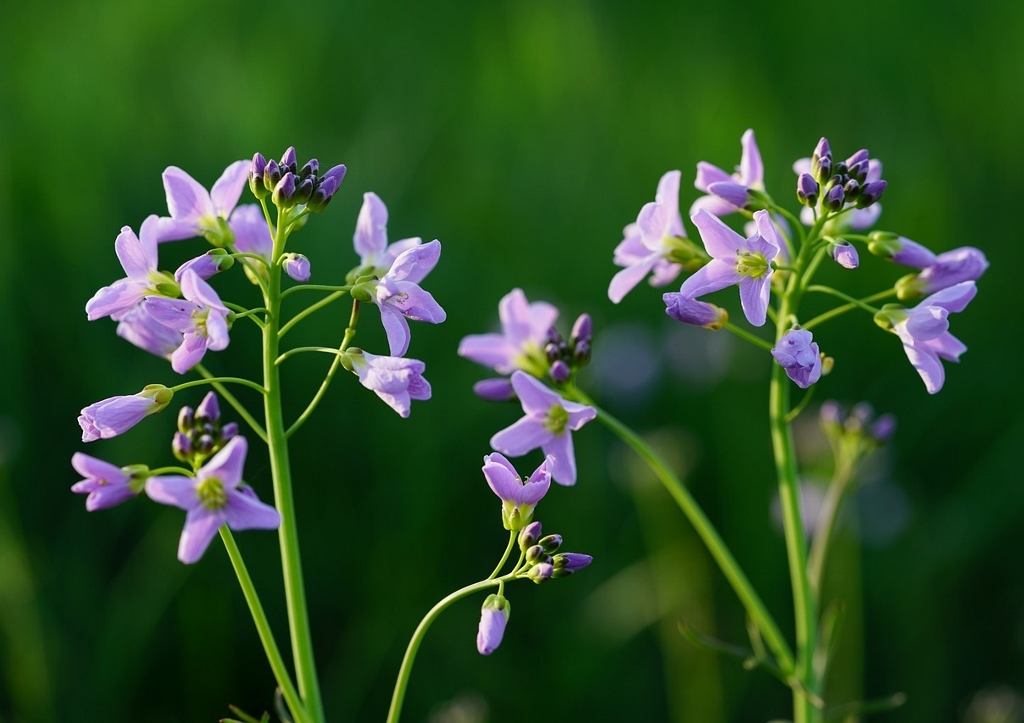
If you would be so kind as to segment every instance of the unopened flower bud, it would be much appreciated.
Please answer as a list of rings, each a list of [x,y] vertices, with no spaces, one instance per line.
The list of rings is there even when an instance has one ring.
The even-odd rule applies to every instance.
[[[361,281],[355,284],[350,290],[350,296],[357,301],[366,302],[372,302],[376,297],[376,290],[380,281],[372,276],[370,280]]]
[[[809,173],[801,173],[798,178],[797,189],[797,195],[799,202],[809,207],[815,206],[818,199],[820,187],[817,181]]]
[[[295,174],[297,170],[297,165],[296,152],[294,147],[290,146],[284,153],[281,158],[280,163],[283,172],[288,171]]]
[[[565,577],[574,573],[588,566],[592,561],[592,556],[578,553],[562,553],[554,557],[553,566],[554,568],[552,576],[556,578]]]
[[[231,422],[222,426],[220,436],[222,442],[226,442],[238,435],[239,431],[239,425],[235,422]]]
[[[823,430],[827,436],[833,437],[842,432],[842,422],[844,414],[842,407],[835,401],[830,400],[822,403],[819,412],[819,422]]]
[[[864,208],[873,204],[879,200],[887,187],[887,182],[883,180],[867,182],[861,189],[856,201],[857,208]]]
[[[307,210],[318,213],[323,211],[340,186],[347,168],[343,165],[339,165],[332,168],[320,178],[316,185],[310,198],[306,205]]]
[[[530,565],[537,564],[544,561],[548,556],[543,547],[538,544],[534,544],[525,550],[525,559]]]
[[[776,361],[785,371],[788,377],[802,389],[807,388],[818,381],[822,373],[822,361],[817,343],[813,342],[813,338],[810,331],[794,328],[784,335],[770,352]]]
[[[843,187],[840,185],[834,185],[829,191],[825,200],[825,205],[830,209],[834,211],[840,210],[843,206],[845,202],[845,195]]]
[[[868,428],[868,432],[872,439],[879,445],[884,444],[891,438],[895,431],[896,427],[896,419],[894,415],[890,414],[883,414],[876,419]]]
[[[308,177],[300,180],[296,187],[294,199],[296,205],[306,204],[312,196],[315,186],[315,181],[313,177]]]
[[[848,269],[856,269],[859,265],[859,256],[855,247],[849,242],[841,239],[840,242],[830,246],[830,253],[833,259],[842,267]]]
[[[515,392],[508,378],[502,377],[482,380],[474,384],[473,390],[478,396],[486,401],[506,402],[515,399]]]
[[[220,417],[219,402],[216,394],[211,391],[206,394],[200,404],[195,413],[195,421],[199,424],[206,424],[219,422]]]
[[[261,199],[265,197],[268,191],[263,181],[264,173],[267,165],[267,161],[262,154],[256,153],[253,157],[248,178],[249,187],[251,191],[256,198]]]
[[[812,155],[811,164],[811,175],[822,184],[832,175],[832,158],[829,144],[826,138],[822,137],[818,143]]]
[[[318,159],[312,158],[299,170],[298,174],[300,178],[305,179],[311,177],[315,178],[319,170]]]
[[[589,341],[579,341],[573,348],[573,362],[578,366],[583,366],[590,362],[592,352],[591,349],[591,345]]]
[[[553,362],[549,371],[549,374],[552,380],[557,384],[561,384],[567,381],[571,375],[571,371],[568,365],[561,359],[558,359]]]
[[[720,330],[728,320],[728,314],[726,310],[709,303],[686,297],[678,292],[668,292],[663,295],[663,301],[666,306],[666,313],[672,318],[680,322],[700,326],[712,330]]]
[[[296,177],[293,172],[285,173],[275,186],[273,190],[272,199],[273,203],[279,208],[284,209],[290,208],[296,205],[294,197],[296,188]]]
[[[856,163],[849,165],[848,174],[851,180],[855,180],[860,184],[864,184],[869,170],[869,160],[866,158]]]
[[[180,408],[177,419],[177,430],[183,433],[187,433],[195,425],[195,412],[190,406]]]
[[[288,253],[283,255],[282,260],[282,266],[290,278],[301,283],[308,281],[310,277],[310,264],[308,259],[302,254]]]
[[[186,462],[190,462],[193,452],[192,443],[187,436],[178,430],[174,435],[172,441],[172,451],[174,455],[179,461]]]
[[[845,161],[847,167],[852,170],[856,165],[862,163],[867,163],[870,155],[867,149],[860,149]]]
[[[203,434],[198,439],[195,446],[197,451],[205,455],[210,454],[214,449],[216,445],[216,441],[210,434]]]
[[[584,313],[577,318],[573,326],[570,337],[570,346],[573,348],[581,341],[591,342],[592,338],[592,321],[589,314]]]
[[[530,568],[527,573],[527,577],[538,584],[552,577],[555,573],[555,569],[551,563],[543,562]]]
[[[280,165],[272,159],[267,161],[264,170],[263,179],[264,187],[267,192],[272,192],[283,175]]]
[[[521,551],[525,553],[530,548],[538,543],[542,533],[542,527],[540,521],[534,521],[524,527],[520,532],[518,538],[518,543]]]
[[[861,190],[860,185],[856,179],[851,178],[844,183],[843,187],[846,198],[851,201],[857,197]]]
[[[477,643],[478,652],[483,655],[489,655],[500,645],[510,614],[511,606],[508,600],[502,595],[490,594],[485,600],[481,609],[481,616],[478,628]]]
[[[903,305],[892,303],[884,305],[873,317],[874,322],[881,328],[891,332],[896,324],[908,318],[909,314]]]
[[[746,208],[750,199],[749,188],[742,184],[726,181],[720,181],[709,184],[707,188],[708,193],[712,194],[719,197],[738,208]]]
[[[537,543],[546,553],[550,555],[556,552],[560,547],[563,541],[562,535],[556,534],[552,534],[544,537]]]

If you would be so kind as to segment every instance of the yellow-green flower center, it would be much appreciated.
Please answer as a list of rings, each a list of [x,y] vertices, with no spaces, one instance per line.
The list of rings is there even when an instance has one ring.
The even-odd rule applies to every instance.
[[[209,510],[215,510],[220,509],[226,506],[228,500],[226,492],[222,483],[218,478],[210,477],[199,482],[196,487],[196,493],[202,506]]]
[[[543,424],[548,431],[556,435],[560,435],[564,433],[567,424],[569,420],[568,412],[560,405],[556,403],[549,408]]]
[[[736,269],[737,273],[754,278],[758,278],[765,275],[770,269],[770,264],[763,254],[746,251],[738,251],[736,257]]]

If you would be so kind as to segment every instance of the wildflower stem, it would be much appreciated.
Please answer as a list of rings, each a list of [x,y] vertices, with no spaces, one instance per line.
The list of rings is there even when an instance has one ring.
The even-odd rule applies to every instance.
[[[504,566],[514,547],[516,540],[517,534],[515,530],[511,530],[508,545],[503,556],[492,573],[486,578],[489,580],[495,579]]]
[[[272,670],[291,713],[297,722],[310,721],[292,681],[278,647],[256,591],[239,550],[227,525],[221,525],[219,532],[235,571]]]
[[[814,318],[801,326],[808,330],[846,312],[859,308],[865,309],[873,314],[878,310],[868,305],[872,303],[895,295],[895,289],[890,289],[858,300],[825,286],[813,285],[808,287],[808,291],[816,291],[822,293],[827,293],[850,300],[847,304],[837,307]]]
[[[772,346],[769,342],[754,335],[730,322],[726,322],[724,328],[743,339],[767,351],[771,351]]]
[[[570,392],[574,399],[597,409],[597,418],[637,453],[649,466],[675,500],[702,540],[729,582],[750,616],[757,626],[774,655],[780,669],[788,676],[794,669],[793,654],[773,619],[739,565],[718,533],[701,508],[685,486],[651,447],[628,427],[597,406],[576,388]]]
[[[396,682],[386,723],[397,723],[400,716],[405,694],[415,657],[419,647],[428,629],[435,619],[448,607],[453,603],[476,592],[495,586],[501,585],[507,580],[512,579],[512,574],[496,579],[487,579],[462,588],[448,595],[432,607],[416,628],[405,653]]]
[[[279,333],[279,337],[283,337],[289,330],[299,322],[316,311],[326,306],[343,297],[348,292],[345,290],[339,290],[313,304],[297,314],[281,327]]]
[[[836,468],[821,507],[818,514],[818,521],[811,547],[808,565],[808,573],[811,589],[819,606],[821,602],[821,584],[832,533],[842,501],[854,476],[856,455],[845,455],[837,458]]]
[[[267,442],[267,434],[263,427],[235,397],[227,389],[222,382],[233,382],[245,384],[246,386],[256,384],[250,381],[234,378],[226,378],[214,377],[202,364],[198,364],[194,367],[203,377],[205,382],[210,384],[238,413],[264,442]],[[258,385],[254,385],[262,394],[266,395],[266,389]],[[187,382],[186,384],[194,385],[198,382]]]

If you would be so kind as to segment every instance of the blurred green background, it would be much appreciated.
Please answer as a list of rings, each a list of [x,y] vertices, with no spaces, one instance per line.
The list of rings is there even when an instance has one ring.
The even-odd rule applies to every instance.
[[[519,417],[517,408],[477,401],[470,385],[488,373],[454,354],[461,336],[495,328],[497,300],[514,286],[561,306],[563,334],[583,310],[596,320],[595,361],[583,383],[608,409],[665,446],[788,632],[790,604],[783,543],[769,516],[773,487],[766,420],[768,359],[726,337],[679,327],[664,315],[659,291],[641,285],[617,308],[606,299],[613,249],[666,170],[684,169],[683,212],[696,195],[688,180],[699,159],[728,168],[739,161],[739,135],[754,127],[775,198],[792,197],[792,164],[826,134],[841,157],[865,146],[884,163],[888,185],[881,224],[940,251],[967,244],[982,248],[992,264],[970,309],[953,319],[953,332],[971,348],[938,396],[929,397],[896,340],[859,314],[822,328],[815,338],[837,363],[817,397],[865,401],[900,418],[894,444],[872,467],[841,531],[829,585],[848,605],[833,702],[906,692],[907,705],[879,721],[1024,721],[1024,624],[1021,336],[1021,286],[1005,268],[1020,245],[1020,171],[1024,157],[1024,11],[1007,2],[643,3],[518,0],[507,2],[152,2],[60,0],[41,5],[7,2],[0,7],[0,385],[0,719],[12,721],[214,721],[233,703],[256,713],[272,705],[273,682],[222,545],[190,568],[174,559],[182,513],[142,501],[89,515],[73,493],[70,457],[78,449],[117,463],[168,464],[174,413],[154,417],[121,438],[83,446],[75,416],[91,401],[178,379],[165,363],[118,340],[109,319],[88,324],[82,307],[95,290],[121,276],[112,243],[120,228],[166,212],[160,172],[177,164],[208,187],[230,161],[296,146],[300,157],[349,166],[339,196],[294,241],[312,259],[313,281],[335,283],[356,261],[350,240],[363,191],[376,190],[390,207],[390,237],[440,238],[443,258],[425,284],[449,313],[444,326],[414,325],[410,355],[425,361],[435,396],[403,421],[345,374],[293,444],[303,551],[326,704],[331,720],[383,720],[405,643],[421,616],[443,595],[488,573],[504,546],[497,503],[478,471],[491,434]],[[425,640],[406,700],[408,721],[763,721],[788,715],[788,691],[768,676],[688,645],[676,631],[681,618],[722,640],[745,641],[743,610],[665,493],[648,480],[606,431],[593,424],[576,436],[579,485],[551,491],[538,518],[596,561],[572,581],[510,587],[514,613],[502,648],[483,660],[473,648],[480,600],[464,600],[442,617]],[[280,637],[285,635],[275,535],[250,531],[237,536]],[[901,271],[865,254],[856,274],[828,268],[825,277],[867,294],[898,278]],[[254,331],[240,324],[228,351],[207,358],[213,371],[257,370]],[[340,305],[303,324],[294,342],[336,344],[348,314]],[[286,372],[296,412],[314,388],[326,360],[300,357]],[[383,335],[371,309],[360,326],[358,344],[383,353]],[[265,499],[271,494],[266,460],[253,453],[246,476]],[[202,249],[196,241],[161,248],[163,266],[172,267]],[[238,276],[216,281],[223,295],[244,302],[251,290]],[[802,440],[810,468],[819,466],[812,419]],[[196,405],[203,393],[194,389],[174,401]]]

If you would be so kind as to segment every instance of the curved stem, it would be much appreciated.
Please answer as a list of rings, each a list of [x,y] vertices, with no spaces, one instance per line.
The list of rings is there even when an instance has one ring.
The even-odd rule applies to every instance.
[[[487,580],[492,580],[498,575],[505,564],[513,549],[516,541],[517,535],[516,530],[510,530],[510,538],[506,550],[504,554],[492,573],[488,576]]]
[[[579,401],[597,409],[597,418],[637,453],[649,466],[675,500],[702,540],[758,628],[775,657],[779,667],[787,676],[793,672],[794,666],[793,654],[773,619],[719,534],[689,491],[651,447],[630,429],[606,412],[598,407],[576,388],[570,392]]]
[[[868,308],[873,314],[876,310],[866,305],[895,295],[895,289],[891,289],[857,300],[838,293],[833,294],[841,297],[850,298],[851,302],[833,309],[818,316],[803,324],[803,328],[808,330],[829,320],[849,311],[860,308]],[[808,287],[808,291],[822,291],[828,287],[819,287],[815,285]]]
[[[333,293],[305,309],[297,314],[281,327],[279,333],[279,337],[283,337],[289,330],[302,320],[316,311],[326,306],[343,297],[348,291],[342,290]],[[305,287],[295,287],[299,289]]]
[[[767,351],[771,351],[772,345],[767,341],[737,326],[730,322],[726,322],[724,328],[743,339]]]
[[[238,377],[222,377],[206,376],[205,370],[202,371],[204,378],[200,380],[193,380],[170,387],[172,391],[177,392],[189,388],[206,384],[212,384],[210,385],[229,383],[238,384],[249,387],[263,394],[266,394],[266,389],[257,383],[247,379]]]
[[[239,550],[227,525],[222,525],[219,532],[237,576],[275,678],[289,708],[296,721],[305,722],[310,720],[292,681],[276,642],[262,606]]]

